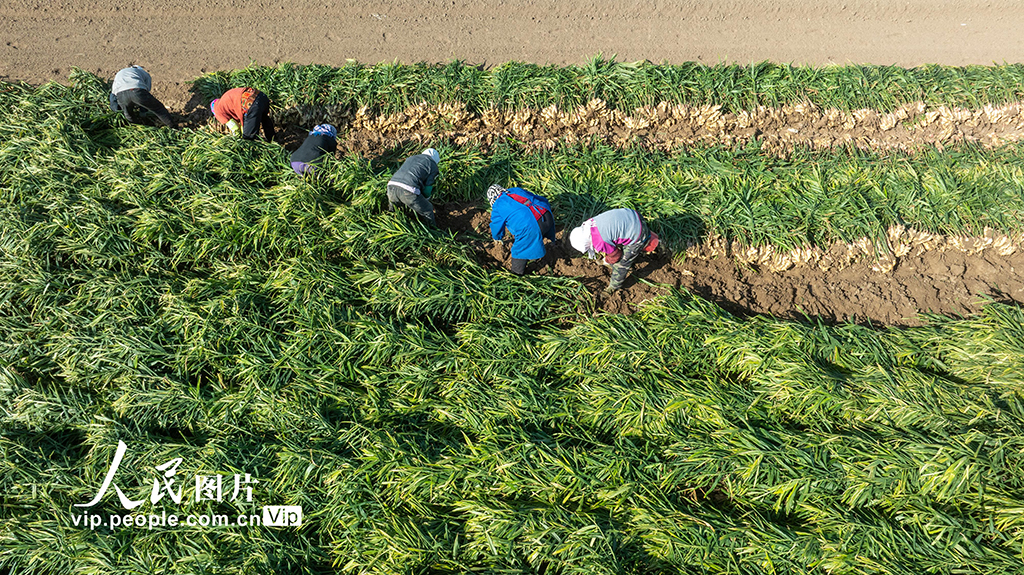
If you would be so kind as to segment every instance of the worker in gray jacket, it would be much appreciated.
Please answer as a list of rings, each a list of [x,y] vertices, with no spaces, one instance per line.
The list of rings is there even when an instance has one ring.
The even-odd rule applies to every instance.
[[[389,211],[394,211],[397,205],[402,204],[411,209],[418,215],[435,225],[434,208],[429,200],[435,180],[438,176],[439,152],[432,148],[428,148],[421,153],[406,159],[387,184],[387,196],[389,204]]]
[[[129,122],[136,123],[138,119],[135,114],[135,108],[141,108],[154,114],[162,124],[168,127],[173,127],[173,121],[165,106],[151,94],[152,80],[150,74],[141,67],[133,65],[118,71],[114,78],[109,98],[111,111],[120,111]]]
[[[604,254],[604,264],[612,268],[611,280],[605,291],[609,294],[620,289],[631,267],[641,252],[649,253],[655,250],[659,244],[659,237],[649,229],[643,217],[635,210],[623,208],[606,211],[589,219],[568,234],[571,247],[593,259],[598,252]]]

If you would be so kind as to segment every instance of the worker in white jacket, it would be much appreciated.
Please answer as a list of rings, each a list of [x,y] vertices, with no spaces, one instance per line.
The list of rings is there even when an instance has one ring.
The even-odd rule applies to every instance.
[[[133,65],[118,72],[114,77],[110,97],[110,107],[112,111],[120,111],[128,121],[134,123],[138,121],[135,108],[141,108],[154,114],[162,124],[168,127],[173,127],[173,120],[164,105],[151,94],[152,80],[150,74],[141,67]]]

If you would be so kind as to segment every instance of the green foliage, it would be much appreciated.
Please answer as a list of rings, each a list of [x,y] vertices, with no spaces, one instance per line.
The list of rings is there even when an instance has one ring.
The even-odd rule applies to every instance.
[[[878,155],[848,150],[823,153],[800,152],[787,159],[764,156],[755,144],[735,150],[699,149],[673,155],[633,150],[624,153],[607,147],[584,148],[568,147],[548,152],[519,154],[513,144],[498,146],[487,155],[475,148],[453,148],[441,143],[443,177],[436,184],[435,201],[483,201],[486,188],[492,183],[520,186],[551,199],[558,228],[570,227],[609,208],[630,207],[640,211],[670,250],[680,250],[712,233],[755,246],[772,245],[788,249],[809,246],[828,247],[837,242],[852,242],[867,236],[882,245],[889,226],[902,225],[935,233],[981,235],[986,227],[1010,234],[1019,232],[1024,211],[1024,153],[1016,147],[993,150],[966,147],[955,152],[926,151],[915,155]],[[355,205],[372,210],[380,209],[381,188],[403,159],[417,149],[403,147],[382,151],[382,158],[369,163],[349,156],[334,166],[326,182]]]
[[[926,327],[887,330],[735,317],[706,301],[676,290],[630,316],[593,314],[580,283],[567,278],[513,276],[481,267],[460,239],[403,217],[380,213],[382,186],[394,165],[382,159],[332,158],[321,176],[303,179],[289,172],[281,148],[199,132],[126,126],[103,108],[105,86],[87,77],[69,87],[4,85],[0,95],[0,545],[0,571],[15,573],[414,573],[437,572],[658,573],[1017,574],[1024,540],[1024,396],[1024,311],[994,302],[974,319],[930,318]],[[563,223],[621,204],[639,206],[673,242],[697,236],[705,226],[754,241],[804,242],[867,234],[891,222],[910,221],[939,230],[1018,226],[1021,180],[1017,150],[885,158],[856,155],[773,161],[746,150],[664,157],[608,150],[564,150],[517,159],[507,148],[490,157],[472,149],[451,149],[440,197],[474,198],[500,173],[552,197]],[[146,498],[159,464],[180,457],[184,502],[143,503],[144,512],[250,514],[255,508],[240,501],[197,501],[188,483],[194,475],[252,473],[256,505],[302,505],[302,528],[87,529],[71,521],[102,483],[119,440],[130,448],[115,481],[133,498]],[[594,61],[588,81],[592,91],[625,90],[639,69]],[[111,492],[92,513],[123,512]],[[401,80],[404,67],[380,68],[390,82]]]
[[[383,112],[397,112],[413,104],[463,102],[474,112],[491,107],[507,108],[559,106],[573,108],[599,97],[615,108],[629,109],[661,102],[721,105],[724,111],[754,110],[758,107],[811,102],[821,107],[848,110],[864,108],[891,111],[906,103],[922,101],[931,106],[977,107],[1010,103],[1024,99],[1024,64],[958,67],[930,65],[907,69],[895,66],[861,65],[813,67],[763,62],[749,65],[723,64],[709,66],[691,62],[676,65],[641,62],[620,62],[597,55],[584,65],[559,66],[509,62],[487,69],[456,60],[445,64],[382,63],[374,65],[350,62],[343,66],[281,64],[277,67],[251,66],[242,70],[210,73],[196,80],[193,87],[209,101],[232,87],[252,86],[268,94],[277,106],[313,106],[368,107]]]

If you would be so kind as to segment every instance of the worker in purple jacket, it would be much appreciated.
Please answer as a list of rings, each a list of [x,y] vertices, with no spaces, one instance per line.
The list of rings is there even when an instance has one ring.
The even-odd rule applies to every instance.
[[[518,187],[506,189],[493,184],[487,191],[487,197],[491,207],[490,228],[494,241],[502,241],[507,230],[513,236],[511,271],[517,275],[524,275],[528,260],[542,259],[545,254],[544,237],[555,242],[555,229],[553,215],[549,201],[545,198]]]
[[[642,252],[651,252],[657,247],[659,240],[658,236],[649,230],[642,217],[635,210],[623,208],[607,211],[587,220],[582,225],[570,231],[570,244],[578,251],[594,258],[597,252],[605,254],[605,264],[612,266],[611,280],[605,292],[614,292],[621,288],[624,281],[636,258]]]

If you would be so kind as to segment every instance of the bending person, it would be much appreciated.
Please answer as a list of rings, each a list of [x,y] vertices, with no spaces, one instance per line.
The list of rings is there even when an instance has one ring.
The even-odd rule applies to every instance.
[[[571,245],[577,250],[593,259],[597,252],[605,254],[605,265],[611,265],[612,269],[611,281],[605,292],[614,292],[621,288],[624,281],[636,258],[642,252],[652,252],[657,246],[659,242],[658,236],[650,231],[643,219],[635,210],[623,208],[604,212],[586,221],[580,226],[572,230],[569,237]]]
[[[543,258],[545,254],[544,237],[555,242],[555,229],[553,215],[549,201],[545,198],[518,187],[505,189],[497,185],[491,185],[486,192],[491,206],[490,228],[494,241],[502,241],[506,230],[513,236],[513,244],[511,251],[511,272],[517,275],[524,275],[527,262]]]
[[[433,205],[429,200],[435,180],[439,175],[439,152],[431,147],[421,153],[406,159],[387,184],[387,197],[389,204],[388,211],[395,211],[397,205],[404,205],[432,224],[436,223]]]
[[[309,133],[300,147],[292,153],[290,158],[292,167],[297,174],[312,173],[325,154],[334,154],[337,149],[337,131],[335,127],[329,124],[321,124],[314,127]]]
[[[255,140],[262,126],[265,141],[272,142],[275,134],[274,123],[269,114],[270,104],[269,98],[261,92],[251,87],[241,87],[228,90],[218,99],[213,100],[210,105],[211,111],[219,122],[231,126],[231,121],[241,125],[241,138],[248,140]]]
[[[135,116],[137,107],[148,111],[154,114],[161,123],[167,127],[173,127],[173,120],[164,105],[151,94],[152,82],[151,75],[141,67],[134,65],[117,72],[113,81],[109,98],[111,110],[115,112],[120,111],[129,122],[138,123],[141,118]]]

